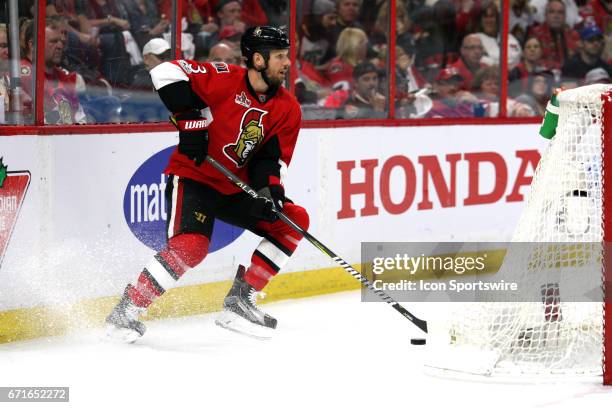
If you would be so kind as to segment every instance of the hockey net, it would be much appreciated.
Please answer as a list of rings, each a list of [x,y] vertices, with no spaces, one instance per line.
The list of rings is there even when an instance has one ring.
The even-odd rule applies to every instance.
[[[612,305],[604,302],[563,302],[564,285],[581,286],[581,270],[598,267],[601,291],[612,289],[606,282],[603,265],[608,260],[604,242],[612,242],[612,228],[606,226],[612,216],[612,200],[605,200],[612,193],[604,188],[606,175],[612,183],[612,153],[606,158],[606,151],[612,152],[612,88],[608,85],[592,85],[559,93],[559,122],[556,134],[537,167],[528,200],[512,240],[518,243],[530,242],[529,251],[514,253],[511,244],[498,274],[509,274],[516,281],[543,295],[541,302],[487,302],[485,298],[473,303],[453,304],[452,320],[445,326],[451,346],[433,367],[484,375],[530,374],[539,376],[545,374],[601,375],[603,370],[605,384],[612,384]],[[550,282],[545,272],[565,264],[566,278],[562,284]]]

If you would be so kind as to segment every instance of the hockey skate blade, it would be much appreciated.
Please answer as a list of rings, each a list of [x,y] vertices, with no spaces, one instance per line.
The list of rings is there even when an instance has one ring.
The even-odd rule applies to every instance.
[[[110,341],[118,343],[124,343],[129,344],[133,343],[142,337],[137,331],[131,329],[125,328],[119,328],[113,325],[107,324],[106,336]]]
[[[222,311],[217,317],[215,321],[216,325],[228,330],[251,337],[263,340],[267,340],[273,337],[274,329],[273,329],[258,325],[252,323],[231,311]]]

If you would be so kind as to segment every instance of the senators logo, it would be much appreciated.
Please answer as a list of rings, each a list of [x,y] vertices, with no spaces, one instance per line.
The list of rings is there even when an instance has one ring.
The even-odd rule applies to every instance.
[[[234,162],[238,167],[242,167],[247,161],[251,153],[255,151],[264,138],[264,131],[262,121],[263,118],[268,112],[255,108],[249,108],[244,114],[241,121],[240,130],[236,143],[226,145],[223,150],[226,156]]]

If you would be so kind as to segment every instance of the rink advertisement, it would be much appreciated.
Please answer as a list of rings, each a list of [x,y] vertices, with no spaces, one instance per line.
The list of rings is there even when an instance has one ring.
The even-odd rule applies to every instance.
[[[0,158],[0,269],[2,266],[2,261],[6,251],[21,208],[27,192],[31,176],[29,171],[8,171],[8,166],[4,165],[3,158]]]
[[[287,196],[308,210],[311,222],[309,231],[349,263],[357,265],[360,259],[360,243],[364,241],[480,241],[508,239],[518,218],[533,170],[546,141],[537,136],[537,125],[302,129],[285,182]],[[165,164],[178,139],[176,133],[148,133],[52,136],[48,137],[24,136],[2,138],[2,155],[9,166],[7,185],[17,182],[11,169],[29,169],[33,176],[26,201],[17,196],[22,208],[6,250],[5,228],[2,243],[5,250],[0,273],[12,275],[0,288],[0,311],[29,311],[31,307],[103,300],[103,306],[91,306],[98,320],[130,280],[134,279],[165,241]],[[253,234],[219,224],[212,241],[213,250],[200,265],[187,273],[164,299],[176,296],[180,301],[168,306],[163,299],[151,316],[191,314],[218,309],[220,300],[239,263],[249,265],[251,256],[260,239]],[[269,300],[358,288],[354,280],[304,240],[278,277],[266,289]],[[0,327],[16,317],[0,315]],[[6,225],[12,220],[3,214]]]
[[[164,170],[171,154],[176,147],[170,146],[148,158],[134,173],[127,184],[124,195],[123,207],[126,224],[137,239],[152,250],[158,251],[164,248],[166,237],[166,225],[167,221],[165,192],[168,176],[164,174]],[[217,251],[227,246],[240,237],[244,230],[227,224],[221,221],[216,221],[209,248],[209,253]]]

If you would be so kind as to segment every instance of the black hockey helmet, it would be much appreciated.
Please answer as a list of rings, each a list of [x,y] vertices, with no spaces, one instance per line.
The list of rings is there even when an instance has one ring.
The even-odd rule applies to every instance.
[[[257,52],[263,55],[266,61],[266,65],[269,58],[269,51],[276,50],[289,49],[290,43],[287,34],[280,28],[269,26],[255,26],[247,29],[241,38],[241,49],[242,55],[246,60],[246,64],[248,68],[253,68],[252,56]]]

